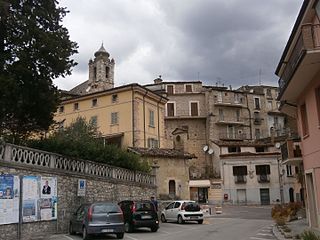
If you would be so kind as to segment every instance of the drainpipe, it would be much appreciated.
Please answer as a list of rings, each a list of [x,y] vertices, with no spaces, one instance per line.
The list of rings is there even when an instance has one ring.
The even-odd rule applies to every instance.
[[[144,133],[144,148],[146,148],[146,125],[145,121],[146,123],[145,118],[145,96],[147,95],[148,91],[147,89],[145,93],[143,96],[143,117]]]
[[[158,145],[160,149],[160,118],[159,114],[160,112],[159,105],[161,101],[163,98],[163,97],[162,95],[160,99],[157,103],[157,116],[158,120],[157,118],[158,124]]]
[[[246,107],[248,111],[249,115],[249,123],[250,131],[250,135],[251,141],[253,139],[252,132],[252,124],[251,119],[252,121],[251,112],[251,111],[249,107],[248,100],[248,95],[246,92],[245,96],[246,94],[247,107]]]

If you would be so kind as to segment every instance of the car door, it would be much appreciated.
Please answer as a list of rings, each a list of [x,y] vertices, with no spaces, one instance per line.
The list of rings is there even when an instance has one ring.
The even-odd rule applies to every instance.
[[[172,213],[175,202],[171,202],[173,203],[169,203],[169,204],[165,209],[165,216],[167,220],[171,220],[173,219],[173,215]]]
[[[82,232],[82,227],[84,215],[84,211],[85,207],[84,205],[81,205],[77,210],[74,217],[73,226],[73,230],[76,232]]]
[[[178,215],[180,211],[181,202],[175,202],[175,203],[172,210],[172,216],[173,220],[177,220],[178,216]]]

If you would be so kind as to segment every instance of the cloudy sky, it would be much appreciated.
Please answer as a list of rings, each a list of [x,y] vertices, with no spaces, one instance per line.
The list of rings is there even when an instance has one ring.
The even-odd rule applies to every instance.
[[[55,84],[61,89],[67,90],[88,79],[88,61],[100,47],[102,42],[105,48],[115,60],[116,64],[115,73],[115,86],[132,83],[149,84],[160,74],[165,81],[177,81],[200,80],[209,85],[214,85],[218,82],[235,87],[247,84],[264,84],[277,85],[278,78],[273,74],[277,65],[303,1],[301,0],[153,0],[80,0],[73,1],[61,0],[59,5],[67,7],[70,12],[65,18],[63,24],[69,30],[71,40],[77,42],[79,46],[79,53],[73,57],[79,64],[74,68],[71,76],[55,80]]]

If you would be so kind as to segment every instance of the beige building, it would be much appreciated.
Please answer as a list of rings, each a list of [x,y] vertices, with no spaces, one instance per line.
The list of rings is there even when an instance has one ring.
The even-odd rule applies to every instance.
[[[89,61],[89,80],[77,86],[70,91],[65,93],[57,112],[56,112],[54,120],[60,123],[60,127],[65,127],[69,125],[79,117],[83,117],[96,126],[108,143],[111,143],[123,147],[143,147],[147,148],[154,147],[162,147],[166,146],[166,140],[164,134],[164,119],[166,98],[138,84],[131,84],[114,88],[114,59],[109,60],[109,55],[102,46],[95,54],[95,59]]]

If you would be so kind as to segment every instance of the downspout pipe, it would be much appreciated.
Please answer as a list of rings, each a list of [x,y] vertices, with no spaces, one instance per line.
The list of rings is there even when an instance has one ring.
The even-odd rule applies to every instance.
[[[252,118],[251,111],[249,107],[248,99],[248,95],[249,94],[245,93],[246,97],[247,107],[246,107],[248,111],[249,115],[249,120],[250,134],[250,138],[253,139],[252,130],[252,120],[251,122]]]
[[[160,110],[159,105],[161,102],[163,98],[163,97],[162,95],[160,99],[157,103],[157,113],[158,129],[158,139],[159,149],[160,147],[160,142],[161,144],[160,140],[161,142],[160,133]]]
[[[146,148],[146,121],[145,116],[146,118],[145,107],[145,98],[148,93],[148,90],[146,90],[145,94],[143,96],[143,118],[144,134],[144,148]]]

